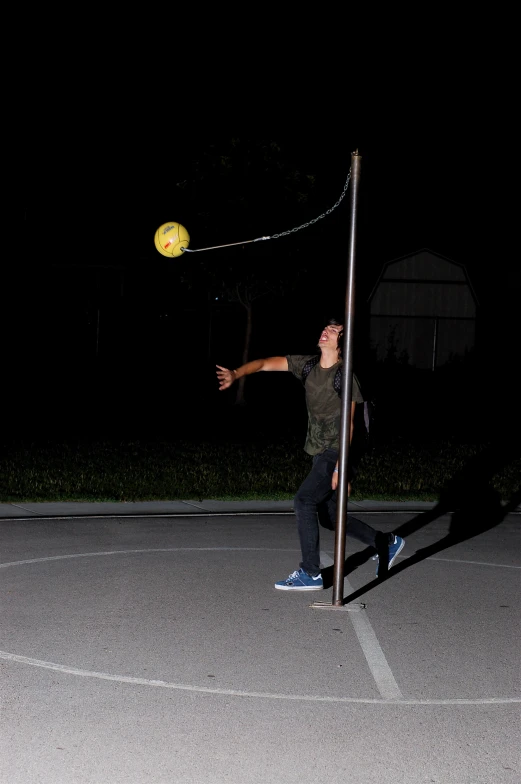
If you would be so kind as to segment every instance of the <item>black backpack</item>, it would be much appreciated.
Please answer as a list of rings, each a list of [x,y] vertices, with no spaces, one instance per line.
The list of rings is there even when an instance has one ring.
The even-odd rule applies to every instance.
[[[369,434],[372,423],[374,419],[374,402],[372,401],[364,400],[363,407],[363,420],[365,428],[367,434]],[[304,386],[307,377],[312,369],[316,366],[320,359],[319,354],[306,362],[303,368],[301,379]],[[337,369],[333,381],[334,388],[340,397],[342,389],[342,377],[343,367],[341,364]],[[353,375],[361,389],[359,380],[355,374]]]
[[[304,366],[302,372],[302,383],[305,384],[306,379],[310,372],[316,365],[320,359],[319,355],[315,356],[317,357],[312,357]],[[339,396],[341,396],[342,382],[342,364],[337,369],[334,378],[333,382],[334,388],[337,392]]]

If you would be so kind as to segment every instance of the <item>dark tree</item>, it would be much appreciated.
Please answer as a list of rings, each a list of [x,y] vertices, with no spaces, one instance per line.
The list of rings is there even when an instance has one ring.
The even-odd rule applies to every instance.
[[[315,177],[302,171],[287,157],[282,144],[276,141],[232,138],[204,147],[192,160],[191,177],[176,184],[189,194],[199,236],[210,250],[192,255],[190,251],[181,273],[182,282],[190,288],[201,287],[201,280],[205,280],[208,299],[239,303],[246,313],[242,358],[242,363],[248,362],[253,328],[254,304],[260,300],[288,295],[295,290],[305,270],[292,256],[293,249],[288,249],[282,264],[279,253],[273,253],[273,243],[285,242],[283,237],[290,234],[296,220],[307,217],[305,206],[315,185]],[[244,377],[238,384],[236,404],[244,404]],[[282,236],[267,240],[261,239],[267,231]]]

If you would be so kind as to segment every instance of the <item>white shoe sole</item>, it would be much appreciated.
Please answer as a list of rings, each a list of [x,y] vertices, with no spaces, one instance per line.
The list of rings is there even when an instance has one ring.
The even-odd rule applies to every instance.
[[[314,591],[323,590],[323,586],[304,586],[300,587],[281,585],[275,584],[275,588],[279,590],[294,591]]]
[[[389,563],[388,568],[389,570],[392,566],[395,560],[399,554],[403,549],[405,544],[405,540],[403,538],[400,546]]]

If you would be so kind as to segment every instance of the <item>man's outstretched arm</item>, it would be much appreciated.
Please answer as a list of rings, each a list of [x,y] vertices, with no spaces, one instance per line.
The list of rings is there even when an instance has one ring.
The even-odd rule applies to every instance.
[[[254,360],[243,365],[236,369],[232,370],[216,365],[217,369],[216,373],[219,381],[219,391],[227,389],[237,380],[244,376],[252,374],[261,371],[288,371],[288,363],[286,357],[280,356]]]

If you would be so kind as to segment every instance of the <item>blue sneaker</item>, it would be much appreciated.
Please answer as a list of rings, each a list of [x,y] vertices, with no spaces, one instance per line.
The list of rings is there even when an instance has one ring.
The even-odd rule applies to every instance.
[[[308,591],[323,590],[323,582],[321,574],[315,577],[312,577],[306,573],[302,568],[291,573],[286,580],[275,583],[275,588],[281,590]]]
[[[390,569],[399,553],[401,552],[405,544],[405,540],[401,537],[395,535],[393,543],[389,544],[388,553],[388,569]],[[373,560],[378,560],[378,556],[374,556]],[[376,576],[378,576],[378,565],[376,571]]]

